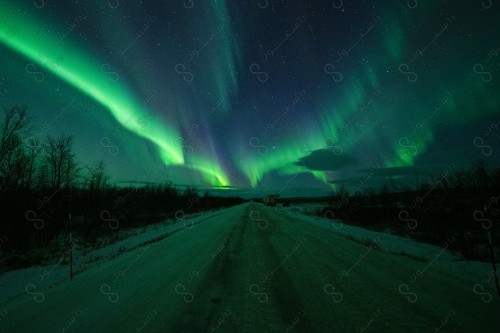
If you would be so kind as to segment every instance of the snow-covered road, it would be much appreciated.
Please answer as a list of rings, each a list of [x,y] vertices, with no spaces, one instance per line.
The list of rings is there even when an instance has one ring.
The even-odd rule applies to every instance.
[[[220,214],[154,243],[140,247],[78,274],[72,282],[68,281],[48,290],[37,290],[36,284],[27,284],[25,294],[0,305],[0,332],[497,332],[500,303],[492,288],[492,281],[481,283],[437,269],[432,261],[422,262],[407,257],[381,252],[375,246],[377,239],[364,245],[342,237],[312,224],[257,203],[249,203],[223,210]]]

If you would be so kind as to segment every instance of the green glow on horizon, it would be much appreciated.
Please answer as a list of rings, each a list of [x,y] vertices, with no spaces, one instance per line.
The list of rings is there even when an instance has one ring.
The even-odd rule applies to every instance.
[[[202,173],[206,181],[213,186],[217,186],[226,187],[231,185],[229,180],[222,170],[222,169],[218,164],[208,160],[198,157],[193,156],[190,161],[189,167]]]

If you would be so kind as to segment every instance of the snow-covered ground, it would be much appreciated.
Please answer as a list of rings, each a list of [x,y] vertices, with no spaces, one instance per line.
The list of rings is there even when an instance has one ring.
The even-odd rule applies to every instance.
[[[376,244],[379,249],[385,252],[405,255],[432,263],[433,267],[460,275],[464,275],[478,282],[489,282],[492,277],[492,269],[491,264],[482,262],[462,260],[462,256],[444,248],[449,240],[443,240],[443,247],[418,242],[411,239],[391,234],[374,231],[307,214],[302,210],[295,208],[280,208],[291,216],[355,241],[366,244]],[[120,255],[145,244],[155,242],[183,229],[189,229],[194,225],[221,213],[220,211],[211,211],[185,216],[174,223],[171,219],[145,227],[127,231],[129,236],[114,243],[97,248],[81,246],[77,239],[73,255],[74,260],[73,267],[74,274],[78,274],[92,266]],[[7,272],[0,276],[0,287],[2,291],[0,295],[0,303],[27,292],[31,289],[41,290],[49,288],[69,279],[69,267],[67,263],[68,253],[63,251],[60,255],[52,264],[36,266]]]
[[[354,240],[361,243],[371,244],[375,243],[380,250],[389,253],[406,255],[427,262],[432,263],[433,267],[438,268],[460,275],[464,275],[479,282],[487,282],[491,280],[492,276],[492,267],[491,263],[464,260],[462,254],[447,249],[453,239],[443,239],[443,243],[441,247],[434,245],[415,241],[409,238],[399,236],[387,233],[373,231],[359,227],[342,223],[338,220],[332,220],[308,214],[310,207],[295,207],[291,208],[281,208],[289,215],[302,220],[307,221],[316,226],[329,230],[334,233]]]
[[[73,270],[74,274],[78,274],[92,266],[104,261],[111,259],[119,255],[145,244],[158,241],[178,231],[191,228],[195,225],[205,220],[221,213],[220,211],[210,211],[206,212],[183,216],[179,216],[177,221],[168,220],[144,227],[124,232],[127,236],[124,238],[111,244],[96,248],[83,245],[77,238],[74,243],[73,260]],[[70,272],[68,263],[68,250],[64,250],[51,264],[31,267],[17,270],[9,271],[0,276],[0,304],[12,298],[30,291],[31,290],[42,290],[52,287],[65,280],[69,279]]]
[[[396,242],[380,233],[366,233],[362,230],[347,232],[347,226],[343,226],[344,235],[327,231],[324,220],[314,221],[295,212],[280,212],[276,209],[255,203],[248,203],[192,218],[193,229],[189,221],[178,223],[176,227],[162,226],[148,228],[127,240],[87,253],[103,259],[77,275],[71,283],[67,278],[67,267],[61,272],[64,280],[48,289],[41,290],[49,277],[54,277],[58,266],[39,268],[38,274],[24,281],[18,291],[24,293],[0,305],[0,332],[131,332],[269,332],[418,332],[497,332],[494,319],[500,308],[500,299],[495,297],[494,282],[479,284],[469,277],[463,277],[438,268],[438,263],[454,261],[445,248],[434,247],[434,259],[424,262],[402,255],[387,253],[381,250]],[[153,244],[139,245],[155,241],[170,232],[170,236]],[[134,248],[112,259],[108,259],[124,251],[125,245]],[[353,234],[360,238],[357,242],[350,240]],[[0,281],[13,281],[2,277]]]

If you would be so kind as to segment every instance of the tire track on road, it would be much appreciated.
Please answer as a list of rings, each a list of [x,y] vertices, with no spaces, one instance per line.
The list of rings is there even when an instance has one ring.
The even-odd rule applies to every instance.
[[[303,311],[304,307],[296,296],[296,290],[290,290],[291,280],[286,270],[282,270],[283,258],[277,256],[273,238],[280,234],[278,224],[271,225],[267,228],[263,228],[250,218],[252,212],[259,208],[250,204],[232,229],[229,237],[230,241],[211,263],[204,279],[200,284],[199,291],[194,296],[194,301],[179,315],[174,332],[205,332],[209,331],[226,332],[283,332],[290,326],[298,312]],[[295,325],[297,329],[312,332],[306,319]],[[284,246],[292,248],[296,241],[289,238]]]

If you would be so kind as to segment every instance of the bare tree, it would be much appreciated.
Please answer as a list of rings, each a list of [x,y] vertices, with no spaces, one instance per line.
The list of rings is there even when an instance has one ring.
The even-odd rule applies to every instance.
[[[0,143],[0,187],[4,190],[11,188],[15,188],[24,182],[26,167],[26,156],[23,150],[22,143],[22,134],[28,130],[29,120],[26,107],[17,106],[4,110],[5,117],[1,124]]]
[[[89,191],[96,191],[98,192],[103,190],[107,187],[107,183],[109,179],[109,177],[106,172],[105,161],[101,160],[88,168],[89,175],[87,180],[88,182],[88,187]]]
[[[36,187],[39,189],[44,189],[48,187],[49,185],[49,173],[48,164],[46,163],[40,163],[38,170],[37,168],[36,177]]]
[[[46,159],[48,164],[50,184],[53,189],[57,189],[70,186],[76,177],[77,172],[77,168],[74,155],[72,152],[73,136],[62,134],[59,138],[55,138],[48,135],[46,141]]]
[[[32,186],[36,170],[37,162],[38,157],[42,151],[42,149],[39,143],[39,140],[35,138],[28,138],[27,142],[26,165],[25,164],[26,170],[26,188],[31,188]]]
[[[2,131],[0,139],[0,160],[4,160],[5,157],[11,153],[18,147],[21,145],[20,135],[28,129],[29,121],[27,113],[27,107],[16,106],[9,109],[4,109],[5,117],[4,121],[1,124]]]

